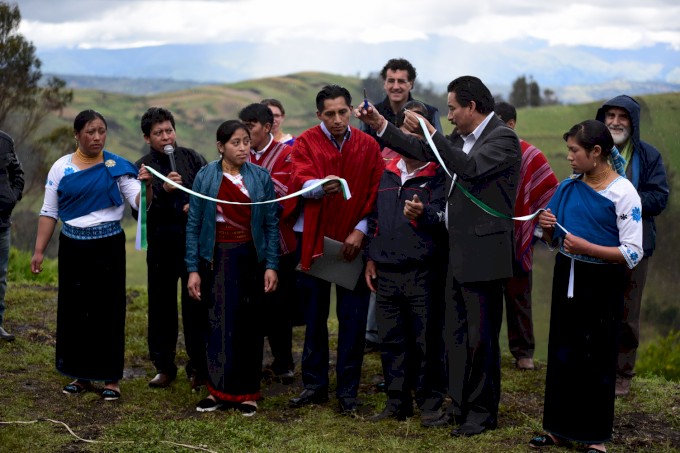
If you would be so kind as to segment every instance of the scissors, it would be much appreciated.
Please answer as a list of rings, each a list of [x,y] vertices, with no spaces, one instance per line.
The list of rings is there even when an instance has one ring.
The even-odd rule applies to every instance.
[[[368,100],[367,97],[366,90],[364,87],[363,91],[364,97],[364,103],[363,108],[367,110],[369,106]]]

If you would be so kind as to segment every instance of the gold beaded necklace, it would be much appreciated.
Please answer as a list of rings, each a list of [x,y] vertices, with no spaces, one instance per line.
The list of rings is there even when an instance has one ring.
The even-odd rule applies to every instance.
[[[605,170],[602,171],[595,175],[586,174],[584,180],[590,187],[597,191],[599,191],[601,187],[606,183],[613,168],[609,165],[607,165]]]
[[[104,151],[100,151],[96,156],[90,157],[84,154],[78,147],[75,153],[78,158],[82,163],[87,164],[91,164],[100,161]]]

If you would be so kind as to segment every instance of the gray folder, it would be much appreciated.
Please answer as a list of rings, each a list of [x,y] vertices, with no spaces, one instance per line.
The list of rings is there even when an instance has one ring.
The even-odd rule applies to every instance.
[[[343,243],[324,236],[324,252],[322,256],[314,260],[309,271],[302,271],[299,263],[296,269],[307,274],[338,285],[349,290],[354,290],[363,270],[363,261],[360,255],[350,262],[345,260],[341,253]]]

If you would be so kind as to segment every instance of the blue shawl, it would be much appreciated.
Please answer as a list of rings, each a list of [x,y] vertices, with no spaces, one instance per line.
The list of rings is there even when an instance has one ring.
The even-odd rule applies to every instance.
[[[138,169],[132,163],[123,158],[104,150],[103,152],[104,162],[82,171],[78,171],[65,176],[61,179],[57,192],[58,196],[59,216],[64,222],[93,212],[115,206],[119,206],[124,203],[117,182],[118,177],[128,175],[135,177],[138,175]]]
[[[614,203],[591,188],[580,179],[580,175],[574,175],[561,183],[552,199],[547,206],[557,218],[557,222],[564,227],[567,231],[592,243],[603,246],[616,247],[620,246],[617,222],[617,215]],[[553,234],[553,240],[562,240],[565,235],[564,231],[557,226]],[[602,261],[591,257],[578,256],[579,259],[587,261]],[[562,248],[562,252],[566,254]]]

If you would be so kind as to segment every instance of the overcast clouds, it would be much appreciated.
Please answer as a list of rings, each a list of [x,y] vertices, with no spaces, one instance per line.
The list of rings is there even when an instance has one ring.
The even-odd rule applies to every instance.
[[[527,68],[529,72],[558,70],[557,65],[569,67],[589,65],[591,71],[639,80],[656,79],[680,84],[680,3],[676,0],[603,0],[550,2],[539,0],[483,0],[465,2],[446,0],[344,0],[340,2],[261,0],[222,1],[181,1],[19,0],[23,20],[19,29],[42,53],[61,48],[84,49],[119,49],[176,44],[212,44],[242,42],[261,44],[248,61],[232,61],[226,64],[239,65],[254,77],[306,70],[318,70],[347,74],[367,73],[384,63],[380,48],[404,49],[416,55],[393,55],[419,60],[429,80],[449,79],[454,65],[483,76],[501,65],[512,73]],[[446,76],[438,77],[439,71],[444,71]],[[373,62],[366,57],[381,58]]]

